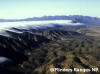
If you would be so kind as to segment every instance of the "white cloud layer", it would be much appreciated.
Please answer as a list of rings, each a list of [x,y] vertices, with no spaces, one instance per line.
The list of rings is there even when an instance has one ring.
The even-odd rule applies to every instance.
[[[9,61],[11,60],[5,57],[0,56],[0,63],[7,62],[5,61]]]
[[[35,28],[47,27],[51,27],[56,26],[53,24],[66,25],[83,25],[80,23],[72,23],[72,20],[52,20],[48,21],[28,21],[14,22],[0,22],[0,31],[6,30],[12,28],[12,27],[19,28],[25,28],[26,29],[30,27]]]

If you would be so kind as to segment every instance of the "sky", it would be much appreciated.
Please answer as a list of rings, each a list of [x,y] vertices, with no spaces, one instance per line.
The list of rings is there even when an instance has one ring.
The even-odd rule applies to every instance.
[[[21,19],[26,18],[37,17],[46,16],[61,15],[83,15],[87,16],[100,17],[100,0],[0,0],[0,19]]]

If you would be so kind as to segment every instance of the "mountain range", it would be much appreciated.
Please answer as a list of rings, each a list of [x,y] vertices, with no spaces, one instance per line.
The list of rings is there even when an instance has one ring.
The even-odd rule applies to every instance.
[[[73,15],[65,16],[67,15],[64,15],[60,16],[50,16],[36,17],[23,19],[0,19],[0,22],[12,22],[25,21],[39,21],[52,20],[71,20],[75,23],[79,22],[78,23],[92,24],[96,24],[96,25],[100,24],[100,18],[87,16],[77,15]]]

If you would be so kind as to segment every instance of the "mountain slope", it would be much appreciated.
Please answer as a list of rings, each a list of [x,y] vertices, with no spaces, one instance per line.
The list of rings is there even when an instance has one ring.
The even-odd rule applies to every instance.
[[[32,30],[29,32],[25,32],[19,33],[11,31],[6,31],[7,35],[8,33],[10,37],[0,35],[0,56],[2,56],[6,57],[10,59],[14,62],[13,66],[7,66],[5,69],[5,66],[3,67],[0,66],[0,67],[2,70],[0,72],[6,71],[11,73],[16,72],[23,74],[35,74],[33,73],[40,74],[53,74],[53,73],[57,74],[61,74],[64,72],[58,73],[60,72],[50,72],[50,68],[72,68],[72,69],[76,67],[81,68],[89,68],[96,67],[100,68],[100,60],[99,56],[100,48],[100,39],[97,40],[97,38],[90,36],[86,36],[85,34],[78,31],[76,32],[75,30],[71,31],[68,31],[64,29],[60,30],[61,29],[51,29],[49,30]],[[90,74],[92,74],[91,71]],[[20,31],[19,28],[18,30]]]

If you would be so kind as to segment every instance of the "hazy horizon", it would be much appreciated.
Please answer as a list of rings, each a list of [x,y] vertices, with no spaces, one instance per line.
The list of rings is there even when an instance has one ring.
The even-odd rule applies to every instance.
[[[100,6],[99,2],[100,4],[100,0],[58,0],[60,1],[56,0],[0,0],[0,18],[5,19],[21,19],[35,17],[47,16],[62,15],[78,15],[89,16],[96,17],[100,17],[100,12],[99,8]]]

